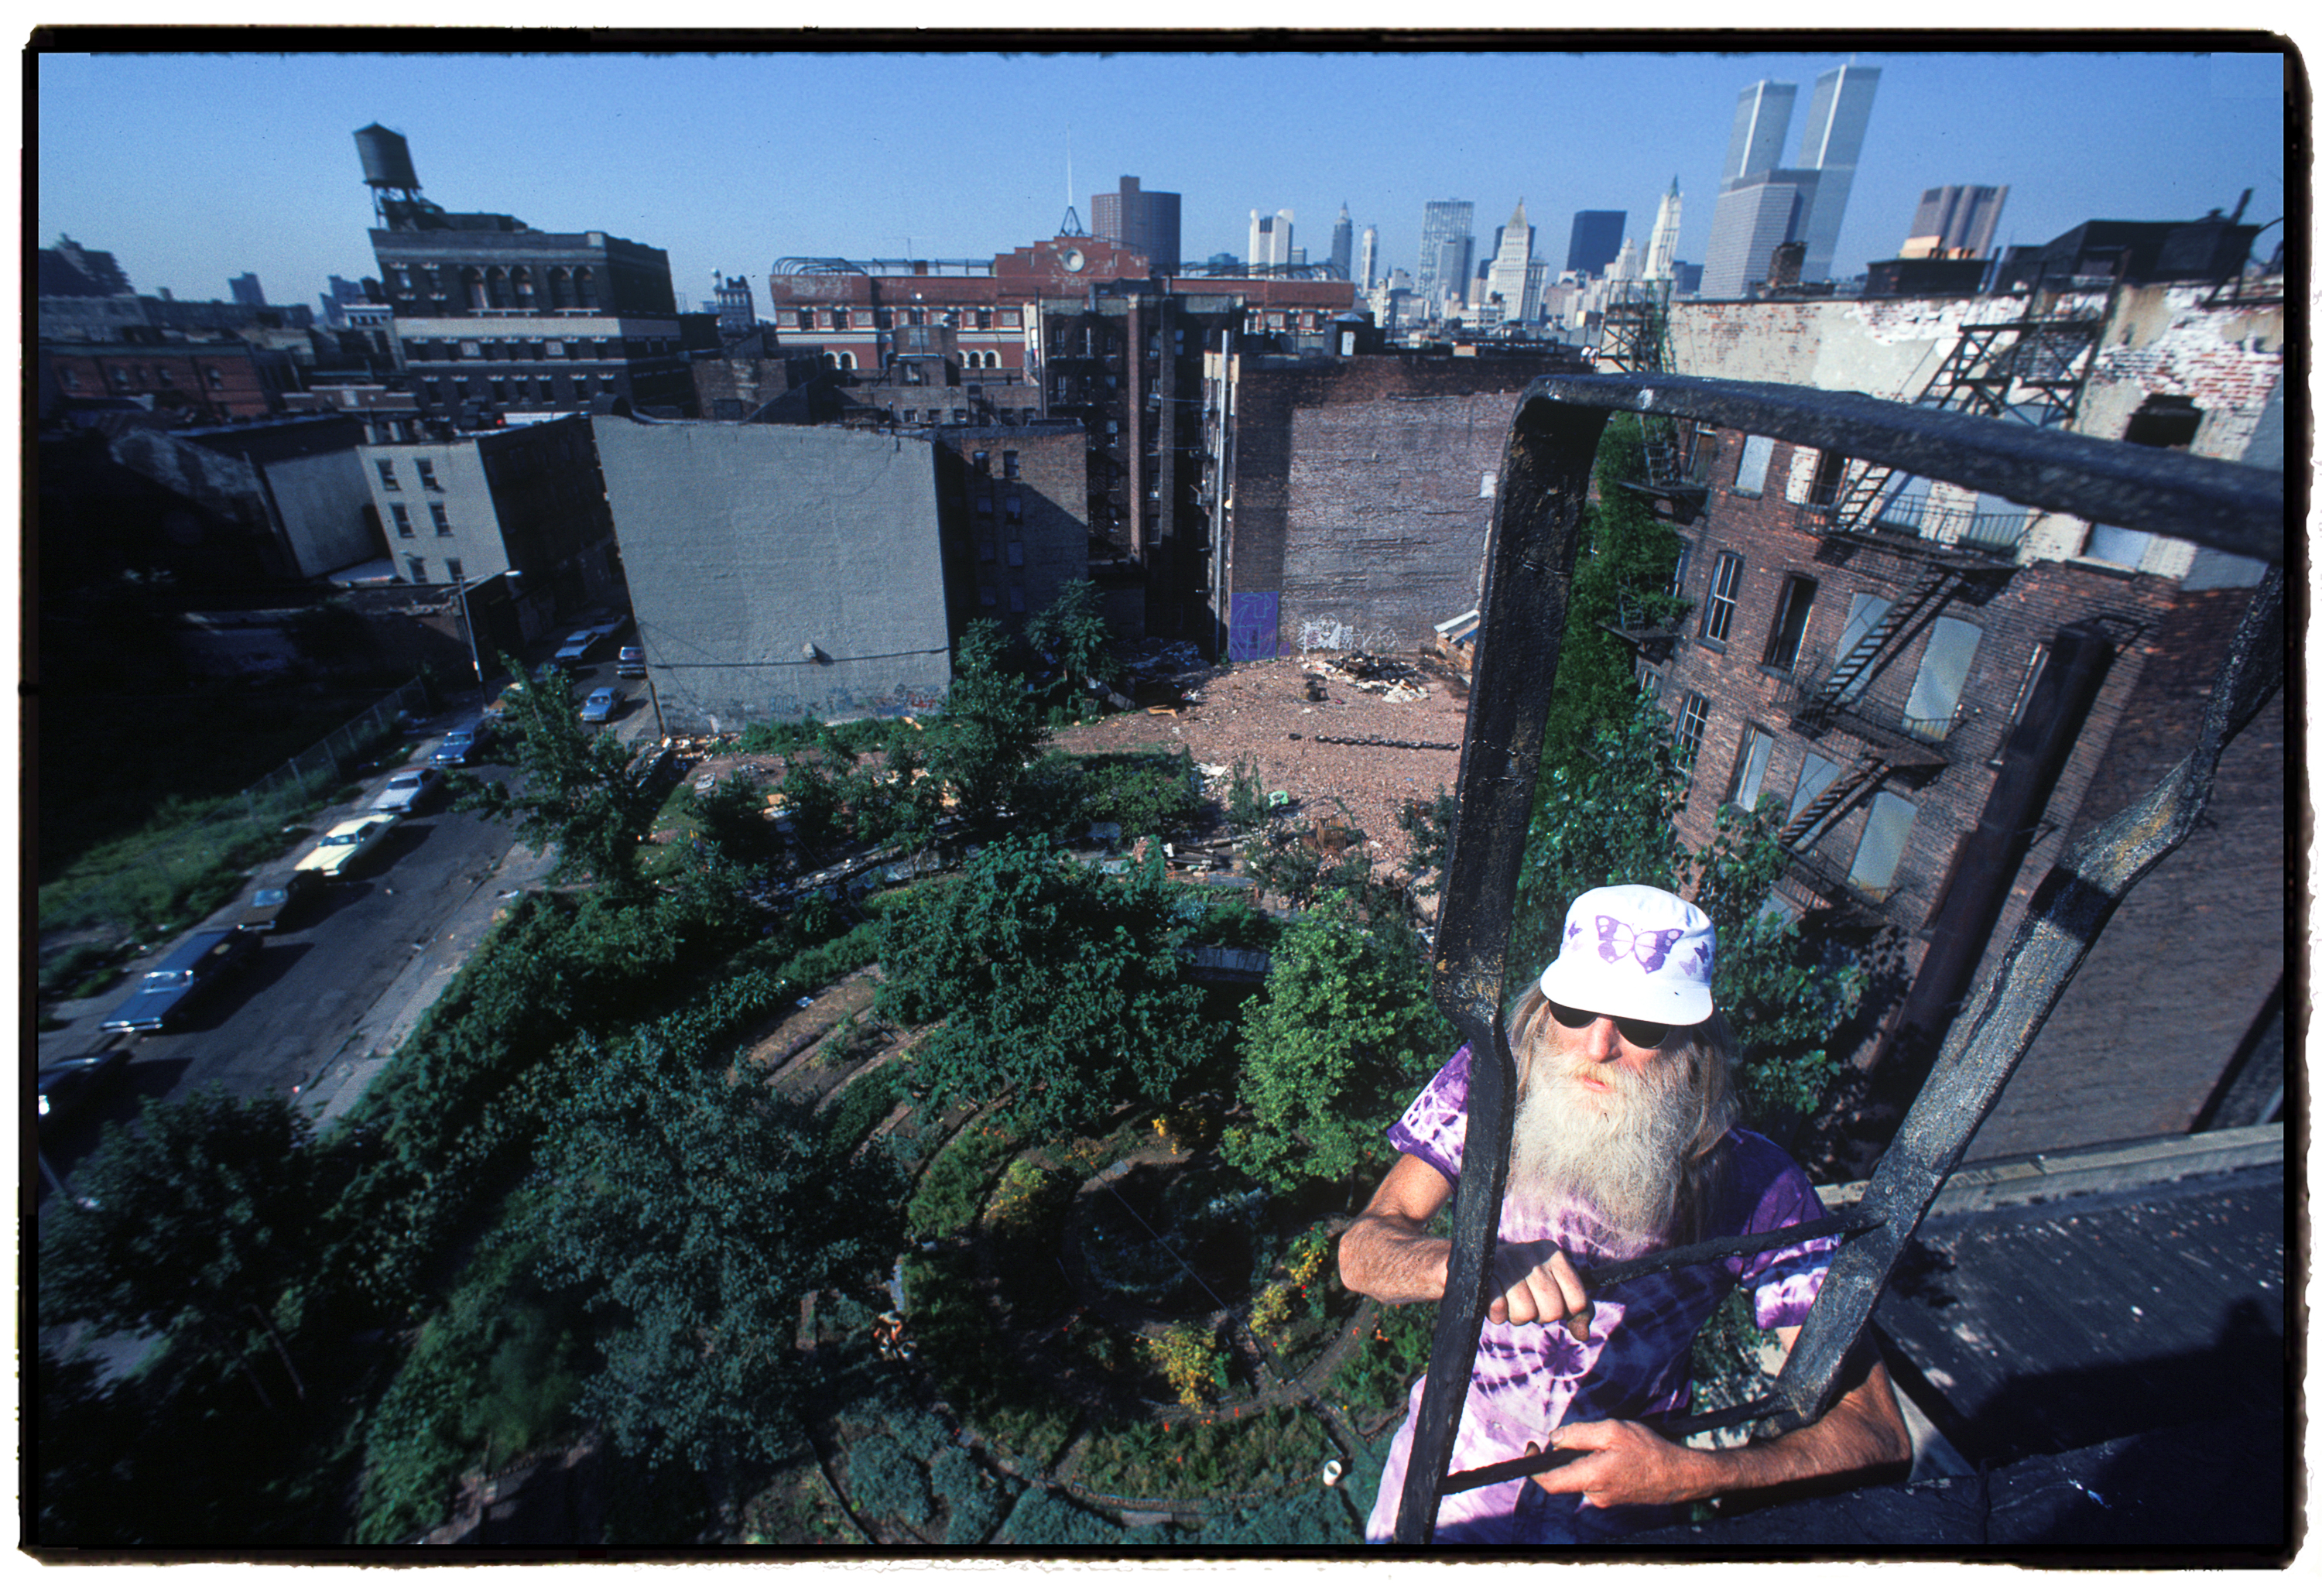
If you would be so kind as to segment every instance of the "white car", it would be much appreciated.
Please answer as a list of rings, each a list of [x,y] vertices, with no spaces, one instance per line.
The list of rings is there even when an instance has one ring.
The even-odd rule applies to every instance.
[[[353,862],[376,846],[401,817],[391,812],[376,811],[339,822],[299,862],[296,869],[331,877],[342,876]]]
[[[440,780],[439,773],[434,768],[408,767],[394,772],[372,804],[373,811],[408,814],[434,792]]]

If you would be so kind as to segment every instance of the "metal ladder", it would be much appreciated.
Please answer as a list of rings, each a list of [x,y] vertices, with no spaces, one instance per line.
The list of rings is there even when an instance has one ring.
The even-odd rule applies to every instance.
[[[1942,565],[1924,570],[1914,586],[1880,617],[1833,667],[1831,676],[1815,690],[1807,705],[1808,718],[1824,717],[1851,699],[1858,685],[1875,674],[1895,645],[1915,631],[1918,625],[1936,613],[1960,580],[1957,573]]]

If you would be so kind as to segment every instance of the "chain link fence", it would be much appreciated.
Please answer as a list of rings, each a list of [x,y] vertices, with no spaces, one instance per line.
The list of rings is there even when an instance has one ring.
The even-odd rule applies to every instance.
[[[267,857],[283,829],[301,821],[326,798],[361,758],[394,736],[405,717],[424,715],[432,706],[425,681],[416,678],[236,795],[203,805],[186,806],[165,835],[148,832],[129,843],[93,850],[61,880],[39,889],[39,925],[43,934],[113,923],[138,926],[169,922],[203,894],[204,889]]]

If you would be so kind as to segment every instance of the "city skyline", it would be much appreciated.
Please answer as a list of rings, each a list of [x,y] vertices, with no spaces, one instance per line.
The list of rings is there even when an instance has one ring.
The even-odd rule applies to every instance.
[[[276,303],[313,305],[332,275],[371,275],[370,209],[352,133],[374,119],[407,135],[425,196],[453,211],[506,211],[544,231],[599,230],[667,251],[677,291],[693,306],[708,302],[716,271],[763,281],[782,255],[979,260],[1056,233],[1069,205],[1084,220],[1120,172],[1184,197],[1183,249],[1188,263],[1245,252],[1251,209],[1352,219],[1380,233],[1378,269],[1419,272],[1421,214],[1429,199],[1458,198],[1501,217],[1522,197],[1543,236],[1560,240],[1577,210],[1625,210],[1635,232],[1677,176],[1687,197],[1676,257],[1702,262],[1736,95],[1760,78],[1805,84],[1847,60],[1883,71],[1833,267],[1840,276],[1899,253],[1924,191],[1950,182],[2009,186],[1997,246],[2043,242],[2088,219],[2186,220],[2254,190],[2246,220],[2264,223],[2282,214],[2285,159],[2279,56],[1889,53],[1013,55],[961,51],[869,56],[40,56],[33,231],[44,248],[61,233],[114,254],[140,293],[225,299],[232,277],[255,271]],[[864,112],[862,86],[875,79],[883,104],[939,107],[946,93],[1012,108],[986,124],[946,112],[940,141],[922,140],[910,117]],[[198,162],[156,161],[154,150],[192,141]],[[2119,117],[2122,105],[2167,105],[2168,116]],[[800,132],[852,126],[846,139]]]

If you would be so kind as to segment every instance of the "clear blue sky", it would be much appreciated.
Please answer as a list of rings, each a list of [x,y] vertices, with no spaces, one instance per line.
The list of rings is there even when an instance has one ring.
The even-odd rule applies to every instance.
[[[1339,203],[1379,229],[1383,263],[1412,267],[1425,200],[1472,199],[1481,250],[1522,196],[1540,254],[1560,268],[1575,209],[1623,209],[1641,248],[1673,174],[1686,195],[1680,259],[1704,258],[1736,95],[1761,77],[1801,85],[1790,160],[1815,74],[1850,58],[1837,54],[1576,54],[1510,50],[1464,54],[793,55],[44,56],[38,59],[34,233],[113,251],[140,292],[223,299],[230,276],[254,269],[273,303],[314,302],[330,274],[372,274],[370,208],[351,134],[374,120],[407,134],[425,196],[451,210],[505,211],[546,231],[602,230],[666,250],[678,293],[699,304],[717,270],[746,274],[763,296],[770,265],[782,255],[979,258],[1056,233],[1068,201],[1089,221],[1092,196],[1126,172],[1183,196],[1186,255],[1245,252],[1248,211],[1292,208],[1309,259],[1325,259]],[[1842,275],[1897,251],[1923,189],[1950,182],[2009,185],[2001,242],[2042,242],[2089,218],[2195,217],[2254,189],[2246,221],[2281,216],[2286,168],[2280,57],[2106,54],[1860,54],[1851,59],[1883,71],[1835,264]]]

